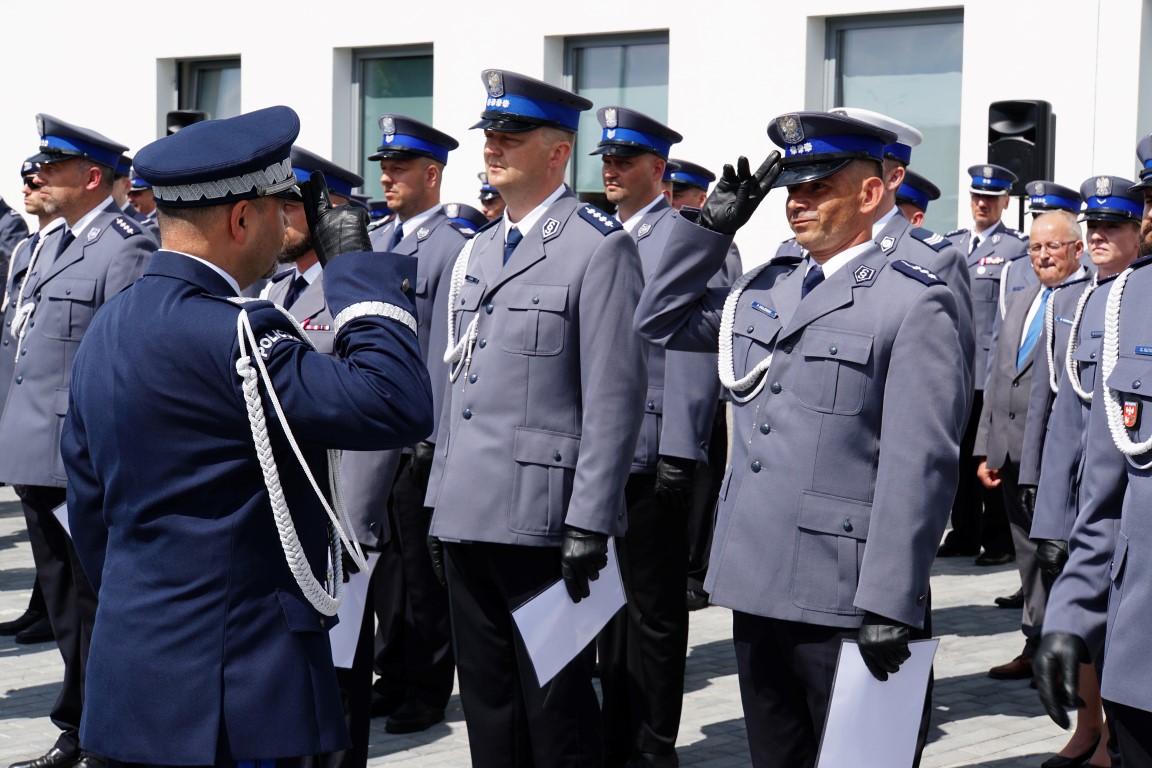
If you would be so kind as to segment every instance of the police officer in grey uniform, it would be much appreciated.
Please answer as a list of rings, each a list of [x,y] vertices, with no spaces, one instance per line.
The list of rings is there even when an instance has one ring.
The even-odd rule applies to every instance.
[[[384,726],[389,733],[421,732],[441,721],[453,687],[454,671],[447,592],[430,563],[426,541],[432,512],[424,503],[437,432],[433,432],[402,455],[391,491],[390,536],[374,574],[379,629],[376,667],[381,676],[375,687],[384,704],[377,711],[392,710]],[[459,145],[455,139],[426,124],[395,113],[380,116],[381,144],[369,160],[379,161],[385,200],[396,215],[390,224],[370,232],[375,248],[417,257],[416,286],[420,343],[432,383],[436,420],[440,417],[449,372],[442,355],[447,343],[447,282],[453,262],[473,230],[451,221],[440,202],[440,189],[449,153]]]
[[[0,419],[0,480],[13,485],[23,504],[37,571],[64,664],[64,682],[51,716],[62,732],[53,747],[38,762],[35,768],[54,768],[79,762],[91,765],[101,761],[96,755],[81,755],[78,733],[83,702],[83,682],[89,638],[96,609],[96,596],[82,570],[70,538],[52,512],[65,501],[66,478],[60,452],[60,430],[66,414],[73,357],[96,310],[140,275],[157,245],[138,223],[123,213],[111,196],[113,171],[126,147],[96,132],[43,114],[37,116],[41,152],[32,159],[41,165],[34,177],[47,214],[63,217],[65,224],[43,238],[43,244],[21,281],[11,333],[19,350],[12,381]]]
[[[956,484],[958,447],[968,401],[954,295],[931,271],[903,259],[889,260],[871,235],[876,211],[887,193],[880,173],[884,147],[896,141],[896,134],[845,116],[801,112],[778,117],[769,127],[770,138],[785,150],[781,170],[775,153],[752,175],[744,158],[720,180],[695,224],[678,218],[655,276],[647,284],[635,319],[641,335],[673,348],[719,348],[721,382],[732,391],[734,413],[731,463],[723,487],[707,585],[714,603],[732,608],[737,662],[753,766],[814,766],[842,640],[854,638],[872,674],[883,681],[908,658],[907,641],[925,620],[930,568]],[[772,186],[787,186],[789,220],[808,259],[776,259],[744,275],[727,294],[706,288],[734,233]],[[934,397],[909,399],[905,393],[930,389]]]
[[[479,195],[479,199],[486,219],[490,221],[499,218],[503,213],[505,205],[499,191],[496,187],[489,183],[486,172],[481,172],[477,174],[481,184]]]
[[[25,220],[0,197],[0,274],[6,274],[9,261],[17,245],[30,235]]]
[[[157,217],[157,208],[151,186],[147,181],[139,177],[132,168],[129,177],[129,187],[127,193],[127,197],[136,212],[135,218],[147,228],[158,243],[160,239]]]
[[[918,227],[923,223],[929,203],[940,198],[941,194],[939,188],[929,180],[908,168],[905,168],[905,176],[896,193],[896,204],[904,215],[914,226]]]
[[[443,540],[461,696],[474,766],[602,764],[602,731],[589,654],[580,654],[544,686],[540,686],[509,611],[562,577],[573,600],[582,599],[607,560],[608,538],[626,532],[625,488],[643,414],[647,384],[644,343],[631,329],[643,277],[635,242],[612,216],[579,201],[562,182],[581,112],[592,107],[587,99],[518,73],[488,69],[481,74],[488,98],[477,128],[484,129],[487,175],[507,203],[506,214],[473,237],[454,265],[449,296],[453,317],[447,355],[451,375],[426,504],[435,509],[431,534]]]
[[[1135,187],[1145,195],[1139,258],[1113,282],[1105,305],[1104,330],[1087,429],[1078,514],[1072,529],[1068,560],[1050,593],[1042,639],[1034,661],[1037,686],[1044,708],[1057,724],[1067,729],[1069,722],[1065,708],[1078,706],[1079,666],[1106,651],[1101,679],[1101,694],[1111,730],[1117,737],[1122,763],[1127,768],[1152,766],[1152,699],[1148,676],[1148,641],[1152,611],[1146,586],[1152,579],[1149,564],[1152,501],[1147,469],[1149,445],[1148,395],[1141,390],[1152,348],[1152,313],[1143,298],[1152,288],[1152,273],[1146,268],[1152,261],[1152,148],[1147,137],[1140,143],[1141,183]]]
[[[694,502],[697,463],[707,461],[709,436],[719,395],[715,355],[674,351],[647,345],[648,390],[640,433],[625,494],[628,505],[628,532],[616,541],[627,604],[602,632],[598,640],[607,766],[678,766],[675,747],[682,706],[688,631],[688,614],[683,592],[687,577],[687,527],[689,510]],[[670,148],[682,135],[646,115],[622,106],[607,106],[597,112],[603,136],[593,154],[602,156],[606,199],[617,206],[616,217],[636,241],[646,281],[653,275],[676,216],[663,193],[662,184]]]

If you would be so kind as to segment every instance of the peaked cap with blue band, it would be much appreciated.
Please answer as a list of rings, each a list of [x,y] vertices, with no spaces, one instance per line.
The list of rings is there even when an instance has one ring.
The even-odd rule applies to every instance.
[[[375,221],[383,218],[393,213],[388,206],[386,200],[382,199],[369,199],[366,203],[371,219]]]
[[[822,112],[801,112],[781,115],[770,123],[767,130],[769,138],[782,149],[782,170],[773,187],[783,187],[824,178],[841,170],[854,160],[861,159],[882,162],[885,147],[896,142],[896,133],[847,116]]]
[[[487,217],[480,211],[472,206],[462,203],[445,203],[444,207],[445,215],[453,222],[463,227],[475,229],[485,226],[488,222]]]
[[[682,135],[652,118],[637,111],[621,106],[608,106],[597,111],[597,118],[602,130],[602,139],[589,155],[605,155],[627,157],[650,153],[667,160],[671,146],[683,140]]]
[[[115,177],[122,177],[129,176],[132,168],[132,158],[126,154],[122,154],[114,168],[114,173]]]
[[[989,163],[969,167],[968,173],[971,178],[970,192],[977,194],[995,196],[1008,195],[1013,184],[1017,182],[1018,178],[1013,172],[1001,166]]]
[[[1140,182],[1134,185],[1133,189],[1141,189],[1152,187],[1152,134],[1143,137],[1138,143],[1136,152],[1141,168],[1139,172]]]
[[[695,187],[707,192],[709,185],[717,179],[713,172],[702,166],[692,162],[679,159],[670,159],[665,171],[663,180],[672,183],[674,189],[684,187]]]
[[[1082,214],[1085,221],[1128,221],[1138,223],[1142,222],[1144,205],[1143,189],[1139,188],[1134,181],[1116,176],[1095,176],[1088,179],[1081,185],[1080,192],[1085,204]]]
[[[300,130],[299,118],[293,109],[285,106],[275,106],[225,119],[209,120],[195,123],[146,146],[135,155],[135,167],[138,174],[152,185],[156,203],[162,207],[201,207],[234,203],[241,200],[298,191],[290,157],[291,148]]]
[[[363,178],[316,154],[298,146],[293,146],[290,154],[293,172],[298,184],[307,181],[313,171],[320,171],[324,175],[326,183],[330,192],[350,200],[352,199],[352,189],[361,186],[364,182]]]
[[[480,73],[487,92],[485,107],[480,120],[471,128],[507,133],[525,132],[540,127],[552,127],[573,133],[577,132],[580,114],[593,106],[591,101],[568,91],[524,75],[504,70],[488,69]]]
[[[26,159],[22,162],[20,174],[21,179],[23,180],[39,171],[40,167],[40,163],[36,158],[38,156],[33,156]]]
[[[1080,193],[1067,187],[1044,180],[1036,180],[1025,185],[1025,191],[1029,197],[1029,212],[1035,215],[1052,210],[1064,210],[1072,213],[1079,214],[1083,203]]]
[[[382,134],[381,144],[374,155],[368,156],[370,161],[418,156],[432,159],[443,164],[447,163],[448,154],[459,146],[459,142],[450,136],[424,123],[406,116],[395,114],[383,114],[378,121]]]
[[[129,177],[130,179],[130,189],[134,190],[151,189],[151,184],[139,176],[134,167],[130,169]]]
[[[896,141],[884,147],[884,157],[899,161],[906,166],[910,163],[912,150],[923,141],[923,135],[920,131],[906,123],[877,112],[861,108],[849,107],[838,107],[830,110],[831,113],[846,116],[892,132],[896,134]]]
[[[501,196],[498,189],[490,184],[487,177],[487,173],[482,171],[477,174],[481,184],[479,198],[482,202],[494,199]]]
[[[41,113],[36,115],[37,130],[40,136],[40,152],[30,159],[43,165],[75,158],[83,157],[112,169],[116,169],[119,164],[121,156],[127,151],[127,147],[97,132],[71,124],[49,115]]]
[[[929,202],[940,198],[941,193],[938,187],[922,176],[910,170],[906,170],[904,181],[896,192],[896,202],[907,202],[917,207],[922,211],[926,211]]]

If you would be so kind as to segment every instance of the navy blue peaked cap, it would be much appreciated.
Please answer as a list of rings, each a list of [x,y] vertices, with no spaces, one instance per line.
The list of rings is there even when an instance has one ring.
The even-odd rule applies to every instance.
[[[428,157],[446,165],[449,152],[457,148],[460,144],[454,138],[422,122],[405,116],[394,114],[385,114],[380,117],[378,122],[382,133],[382,141],[375,154],[368,157],[371,162],[389,158],[403,158],[417,156]]]
[[[822,112],[802,112],[780,115],[768,125],[768,135],[773,142],[782,149],[782,171],[773,187],[783,187],[827,177],[841,170],[854,160],[863,159],[882,162],[886,146],[897,142],[896,133],[847,116]]]
[[[499,190],[489,183],[486,172],[480,172],[477,174],[481,184],[479,198],[482,201],[487,201],[501,196]]]
[[[31,159],[42,164],[48,164],[79,157],[83,157],[112,169],[116,169],[120,161],[121,155],[127,151],[127,147],[95,131],[71,124],[47,114],[36,114],[37,129],[40,136],[40,152]]]
[[[971,178],[970,192],[978,194],[996,196],[1001,196],[1009,194],[1011,187],[1018,179],[1017,175],[1008,169],[998,165],[987,163],[969,167],[968,173]]]
[[[1088,179],[1081,185],[1080,194],[1084,200],[1083,218],[1087,221],[1099,220],[1110,221],[1129,221],[1138,223],[1142,221],[1144,205],[1143,189],[1138,187],[1134,181],[1116,176],[1095,176]]]
[[[479,210],[472,206],[462,203],[447,203],[443,205],[447,217],[459,225],[474,229],[478,229],[488,223],[486,216]]]
[[[1029,197],[1029,212],[1035,214],[1053,210],[1063,210],[1079,214],[1083,201],[1079,192],[1053,182],[1044,180],[1036,180],[1025,185],[1025,191]]]
[[[686,187],[694,187],[707,191],[710,184],[716,180],[715,174],[708,169],[698,164],[685,160],[672,158],[669,162],[662,180],[673,183],[673,188]]]
[[[480,73],[487,92],[485,107],[480,119],[472,129],[490,129],[497,132],[511,133],[528,131],[542,126],[558,128],[573,133],[577,132],[580,113],[594,106],[591,101],[568,91],[524,75],[504,70],[488,69]]]
[[[319,171],[323,173],[327,185],[330,192],[348,199],[352,199],[352,189],[360,186],[365,182],[362,177],[308,150],[298,146],[293,146],[290,154],[292,166],[295,177],[299,183],[307,181],[313,171]]]
[[[1152,134],[1144,136],[1138,143],[1137,148],[1137,155],[1141,168],[1139,172],[1140,182],[1133,188],[1141,188],[1152,187]]]
[[[913,205],[925,212],[930,201],[938,199],[941,195],[939,188],[926,178],[910,170],[906,170],[904,181],[899,188],[896,194],[896,201],[901,202],[907,202]]]
[[[608,106],[597,111],[597,118],[602,130],[602,139],[590,155],[606,155],[627,157],[650,153],[667,160],[672,145],[683,140],[682,135],[656,120],[640,112],[622,106]]]
[[[295,111],[285,106],[274,106],[225,119],[208,120],[192,124],[175,133],[157,140],[141,149],[135,156],[135,167],[138,174],[152,185],[157,204],[163,207],[201,207],[222,204],[298,190],[290,156],[291,148],[300,131],[300,121]]]

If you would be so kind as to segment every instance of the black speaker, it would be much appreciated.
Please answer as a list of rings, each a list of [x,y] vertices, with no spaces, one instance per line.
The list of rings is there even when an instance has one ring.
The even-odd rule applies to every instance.
[[[1025,196],[1024,184],[1038,180],[1052,181],[1054,173],[1055,118],[1050,102],[1037,100],[1011,100],[991,103],[989,109],[988,132],[988,162],[1008,168],[1019,178],[1011,189],[1011,195]]]
[[[209,119],[210,115],[206,112],[197,110],[174,110],[167,113],[166,125],[168,136],[192,124]]]

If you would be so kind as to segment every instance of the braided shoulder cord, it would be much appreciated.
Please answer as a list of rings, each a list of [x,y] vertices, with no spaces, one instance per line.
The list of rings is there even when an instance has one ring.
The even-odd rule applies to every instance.
[[[1044,326],[1046,337],[1046,355],[1048,367],[1048,383],[1052,394],[1058,393],[1058,378],[1055,365],[1054,305],[1055,301],[1050,299],[1045,305]]]
[[[468,263],[475,241],[474,239],[469,239],[462,248],[453,266],[450,282],[447,307],[448,317],[448,339],[443,361],[450,366],[450,383],[455,382],[462,370],[470,365],[472,353],[478,333],[478,314],[474,316],[467,327],[463,336],[458,342],[456,338],[455,306],[465,281]]]
[[[721,384],[730,391],[733,400],[740,403],[746,402],[756,397],[763,388],[767,379],[766,374],[770,366],[771,356],[765,358],[743,377],[737,379],[734,366],[733,353],[733,336],[735,316],[741,295],[748,284],[767,267],[768,262],[756,267],[742,275],[733,285],[727,297],[722,311],[718,342],[718,373]]]
[[[1140,444],[1135,443],[1128,437],[1126,428],[1123,423],[1123,406],[1119,392],[1107,386],[1107,381],[1114,369],[1119,357],[1119,313],[1124,287],[1129,276],[1133,270],[1128,268],[1118,276],[1110,291],[1105,312],[1105,326],[1102,347],[1101,373],[1105,395],[1104,405],[1108,426],[1116,447],[1123,453],[1130,464],[1140,470],[1152,469],[1152,461],[1143,465],[1136,462],[1133,457],[1141,455],[1152,449],[1152,437]]]
[[[1077,305],[1070,331],[1069,339],[1065,361],[1065,366],[1072,389],[1083,403],[1088,404],[1092,402],[1093,396],[1092,391],[1085,391],[1080,383],[1080,366],[1073,356],[1077,346],[1077,341],[1083,314],[1089,297],[1096,289],[1098,285],[1094,277],[1081,295]]]
[[[35,302],[29,301],[19,306],[13,318],[11,332],[17,341],[14,361],[19,362],[20,351],[30,319],[36,308]],[[57,219],[48,226],[34,248],[17,293],[17,301],[22,300],[30,276],[35,268],[38,257],[43,247],[47,235],[64,225],[64,219]],[[9,263],[9,283],[11,279],[11,272],[14,265],[14,259]],[[3,305],[7,307],[7,296]]]
[[[1006,314],[1007,298],[1007,279],[1010,268],[1013,262],[1009,261],[1005,261],[1001,269],[999,284],[999,309],[1000,319],[1003,320]]]

